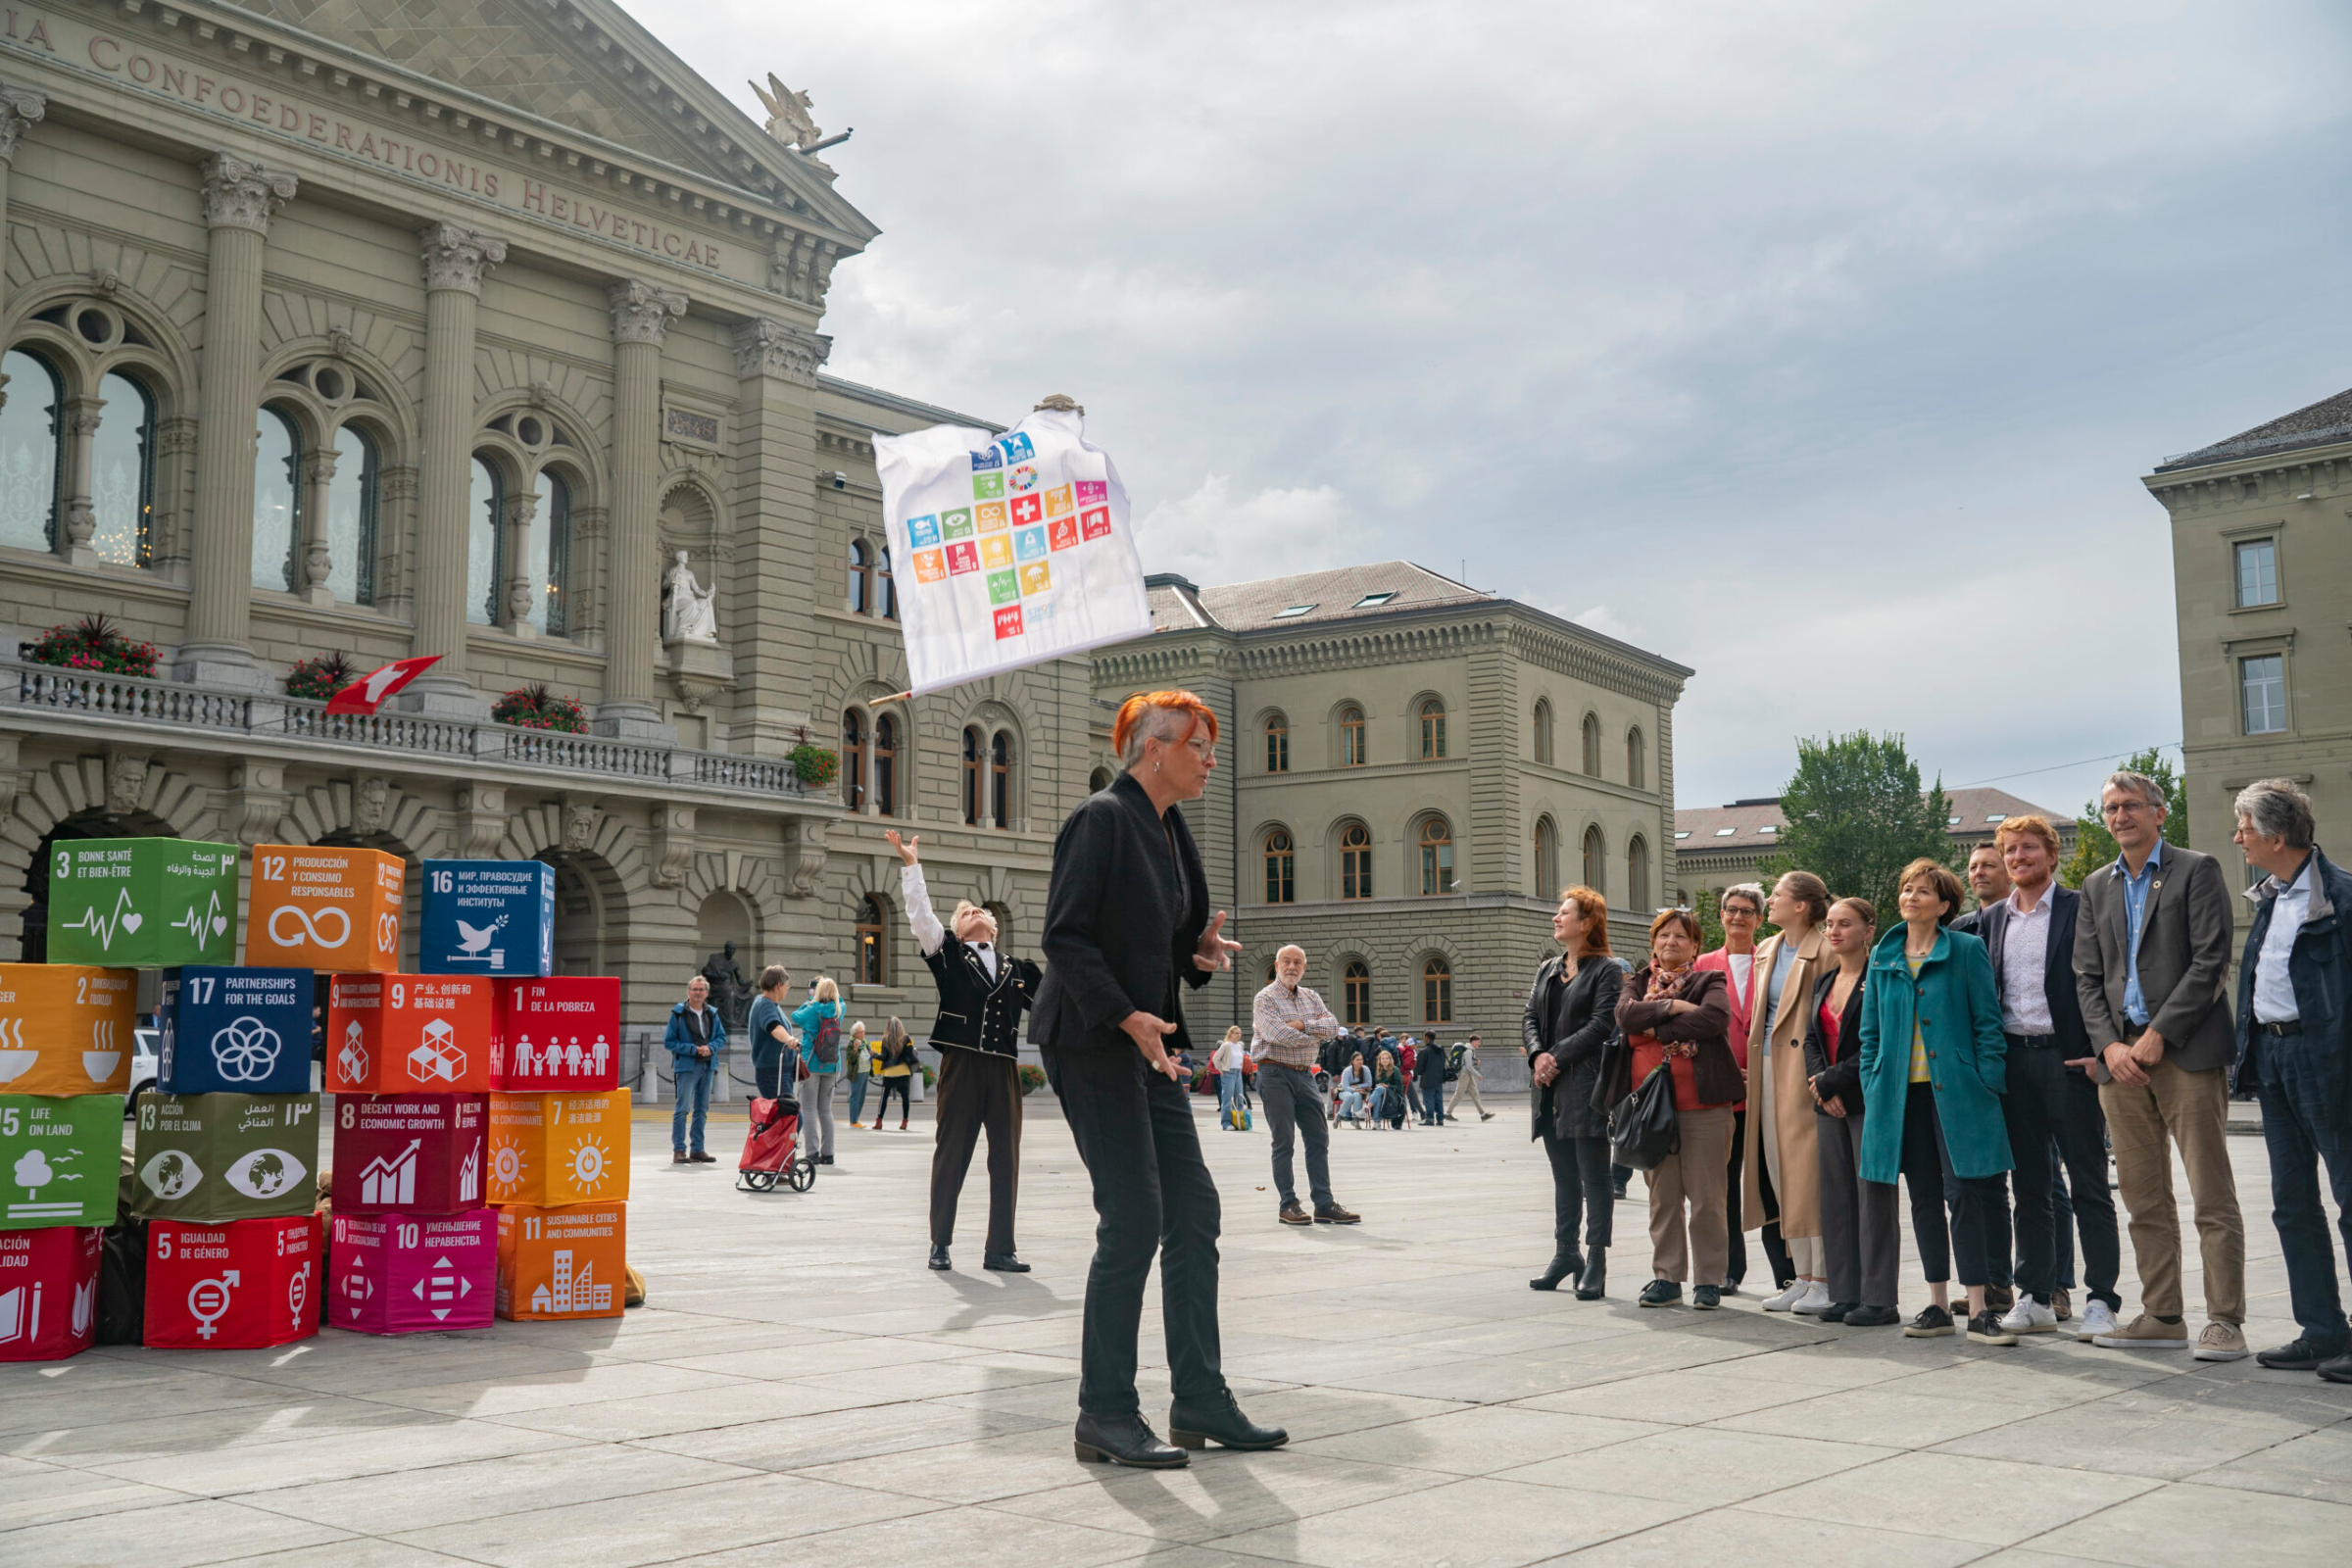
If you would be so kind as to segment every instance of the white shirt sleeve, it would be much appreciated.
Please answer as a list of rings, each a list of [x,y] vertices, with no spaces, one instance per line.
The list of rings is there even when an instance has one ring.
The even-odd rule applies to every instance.
[[[945,940],[945,933],[931,903],[920,863],[902,865],[902,894],[909,924],[923,954],[929,956],[939,952]]]

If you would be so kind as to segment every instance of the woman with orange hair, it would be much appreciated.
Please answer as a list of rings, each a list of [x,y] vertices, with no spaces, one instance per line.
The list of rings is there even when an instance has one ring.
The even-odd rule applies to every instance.
[[[1273,1448],[1287,1442],[1286,1431],[1255,1425],[1240,1410],[1222,1373],[1216,1299],[1221,1200],[1203,1160],[1192,1107],[1172,1053],[1190,1046],[1179,993],[1228,969],[1239,945],[1221,937],[1225,911],[1211,911],[1207,875],[1178,803],[1200,797],[1216,762],[1217,718],[1190,692],[1168,691],[1128,698],[1114,723],[1113,744],[1126,769],[1109,787],[1081,802],[1057,834],[1042,943],[1049,964],[1031,1033],[1089,1175],[1099,1223],[1083,1314],[1076,1456],[1151,1468],[1182,1467],[1193,1447]],[[1156,1252],[1161,1266],[1162,1314],[1173,1397],[1169,1444],[1161,1443],[1142,1414],[1135,1379],[1144,1289]]]
[[[1532,1068],[1534,1136],[1543,1143],[1554,1181],[1554,1251],[1544,1273],[1528,1282],[1533,1290],[1551,1291],[1572,1274],[1578,1299],[1597,1299],[1605,1293],[1605,1253],[1612,1241],[1613,1195],[1608,1176],[1610,1156],[1605,1108],[1592,1103],[1603,1050],[1611,1035],[1623,974],[1608,946],[1606,899],[1587,886],[1564,889],[1551,930],[1564,952],[1540,965],[1523,1016],[1523,1043]],[[1584,1232],[1580,1249],[1578,1232],[1580,1213]]]

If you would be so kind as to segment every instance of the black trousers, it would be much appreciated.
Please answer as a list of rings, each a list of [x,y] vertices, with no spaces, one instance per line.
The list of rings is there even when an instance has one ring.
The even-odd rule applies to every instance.
[[[911,1075],[907,1076],[890,1077],[877,1076],[874,1080],[880,1088],[880,1099],[877,1110],[876,1127],[886,1118],[888,1102],[894,1092],[901,1101],[903,1120],[910,1115],[910,1091]]]
[[[1609,1177],[1610,1144],[1602,1137],[1560,1138],[1553,1125],[1545,1124],[1539,1135],[1551,1167],[1554,1184],[1554,1257],[1580,1256],[1586,1248],[1605,1248],[1611,1245],[1614,1196]],[[1583,1247],[1578,1241],[1580,1217],[1584,1228]]]
[[[958,1048],[944,1049],[937,1076],[936,1138],[930,1189],[931,1240],[940,1247],[952,1244],[959,1197],[981,1130],[988,1133],[989,1219],[985,1251],[993,1255],[1013,1253],[1021,1123],[1021,1101],[1015,1060]]]
[[[1932,1084],[1910,1084],[1904,1110],[1899,1173],[1909,1198],[1915,1240],[1929,1284],[1948,1283],[1956,1266],[1962,1287],[1988,1285],[1988,1212],[2002,1203],[2003,1177],[1958,1178],[1952,1165],[1941,1130]],[[1946,1186],[1956,1192],[1947,1231],[1945,1217]]]
[[[1150,1068],[1138,1051],[1124,1047],[1044,1052],[1045,1068],[1091,1179],[1098,1225],[1082,1318],[1080,1409],[1099,1418],[1130,1415],[1141,1409],[1135,1383],[1143,1293],[1155,1253],[1160,1263],[1163,1325],[1174,1396],[1180,1400],[1214,1398],[1224,1391],[1217,1304],[1221,1206],[1217,1188],[1205,1165],[1185,1088]]]
[[[1859,1174],[1863,1114],[1855,1111],[1841,1118],[1817,1110],[1817,1151],[1827,1283],[1833,1300],[1894,1308],[1897,1302],[1900,1245],[1898,1195],[1895,1185],[1864,1181]]]
[[[2065,1160],[2082,1197],[2074,1216],[2082,1238],[2083,1271],[2090,1296],[2115,1305],[2121,1248],[2112,1197],[2106,1190],[2103,1123],[2095,1104],[2095,1086],[2065,1069],[2062,1049],[2054,1042],[2010,1035],[2003,1110],[2013,1156],[2018,1289],[2047,1302],[2059,1274],[2059,1216],[2053,1200],[2053,1149]],[[2092,1096],[2086,1117],[2082,1095],[2069,1079],[2079,1079]]]
[[[1734,1111],[1731,1150],[1727,1166],[1728,1263],[1725,1283],[1734,1288],[1744,1279],[1747,1258],[1742,1226],[1744,1131],[1747,1113],[1744,1107]],[[1759,1168],[1760,1198],[1767,1215],[1760,1229],[1760,1243],[1777,1292],[1795,1278],[1795,1270],[1781,1234],[1777,1213],[1777,1196],[1772,1188],[1768,1166]]]

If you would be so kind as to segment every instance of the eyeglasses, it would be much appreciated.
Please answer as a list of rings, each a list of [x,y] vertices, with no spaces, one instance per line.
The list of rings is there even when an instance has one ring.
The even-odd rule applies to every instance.
[[[2150,804],[2142,800],[2133,799],[2105,804],[2101,808],[2103,816],[2110,817],[2137,814],[2151,809]]]

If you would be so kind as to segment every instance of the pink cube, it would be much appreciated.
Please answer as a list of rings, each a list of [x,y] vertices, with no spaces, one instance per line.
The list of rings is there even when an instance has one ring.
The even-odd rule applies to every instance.
[[[482,1328],[492,1321],[497,1268],[497,1213],[486,1207],[446,1214],[394,1213],[335,1215],[330,1255],[333,1325],[374,1335]]]
[[[41,1229],[0,1232],[0,1362],[62,1359],[78,1353],[93,1344],[96,1301],[104,1229],[96,1227],[59,1226]]]
[[[490,1087],[510,1093],[578,1093],[615,1090],[619,1082],[620,982],[616,977],[574,977],[496,979]]]

